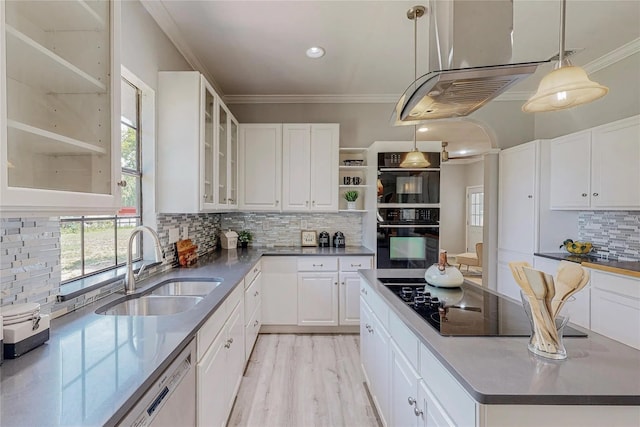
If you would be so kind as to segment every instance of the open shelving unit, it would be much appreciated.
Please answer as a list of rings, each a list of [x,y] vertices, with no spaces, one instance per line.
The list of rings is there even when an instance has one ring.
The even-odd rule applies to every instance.
[[[362,213],[366,212],[365,205],[365,201],[370,188],[373,188],[371,184],[366,182],[366,171],[368,170],[367,159],[367,148],[339,148],[339,212],[343,212]],[[357,208],[354,210],[347,209],[346,201],[343,196],[345,191],[355,190],[360,193],[356,203]],[[347,184],[345,178],[352,180],[356,177],[359,181],[358,185],[351,182]]]

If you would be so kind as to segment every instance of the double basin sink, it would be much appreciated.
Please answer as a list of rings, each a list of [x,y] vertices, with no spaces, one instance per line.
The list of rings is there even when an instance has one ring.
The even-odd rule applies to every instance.
[[[191,281],[183,279],[175,279],[163,282],[152,287],[147,291],[139,295],[126,296],[104,306],[98,309],[95,313],[105,315],[142,316],[160,316],[176,314],[188,310],[193,307],[218,286],[222,283],[223,279],[215,278],[210,280]]]

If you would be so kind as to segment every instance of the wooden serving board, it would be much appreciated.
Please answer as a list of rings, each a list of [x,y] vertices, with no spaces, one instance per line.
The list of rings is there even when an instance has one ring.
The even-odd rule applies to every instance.
[[[197,254],[197,250],[198,246],[192,243],[191,239],[187,239],[183,240],[176,241],[176,251],[178,255],[178,259],[180,266],[187,267],[192,265],[196,263],[198,258]]]

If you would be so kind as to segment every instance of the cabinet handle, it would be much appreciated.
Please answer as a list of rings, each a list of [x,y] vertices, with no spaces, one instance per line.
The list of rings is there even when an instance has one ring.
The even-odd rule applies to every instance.
[[[589,195],[586,193],[582,193],[581,195],[582,197],[586,197]]]
[[[526,196],[530,199],[531,199],[534,197],[531,195]]]
[[[279,204],[279,200],[275,200],[275,204],[278,205]]]
[[[363,265],[361,264],[351,264],[351,267],[360,267]]]
[[[230,344],[234,343],[233,342],[233,338],[230,338],[229,341]]]
[[[259,321],[257,320],[255,320],[254,325],[254,327],[258,325],[259,323]]]
[[[414,407],[414,413],[416,417],[419,417],[423,415],[423,411],[417,408],[417,407],[418,406]]]
[[[224,346],[224,348],[228,348],[226,349],[230,348],[231,343],[230,342],[228,339],[226,343]]]
[[[334,281],[334,285],[337,286],[338,284],[337,280],[335,283]]]
[[[254,294],[254,298],[255,297],[259,295],[259,293],[257,290]]]
[[[232,203],[234,202],[234,199],[230,198],[227,200]]]
[[[312,264],[313,267],[323,267],[323,264]]]
[[[309,202],[307,201],[305,201],[305,206],[308,206]]]
[[[316,202],[314,201],[312,201],[312,205],[315,206]]]
[[[123,188],[127,186],[127,182],[125,180],[121,180],[117,182],[117,184],[118,186]]]
[[[410,406],[414,406],[412,405],[416,404],[416,400],[410,396],[408,398],[408,403]]]
[[[208,195],[207,194],[203,194],[203,198],[206,199],[208,198]]]
[[[343,280],[341,283],[344,287],[345,283]]]
[[[257,267],[253,269],[255,270],[252,272],[256,273],[258,271]]]
[[[593,193],[593,196],[597,196],[596,197],[600,194],[596,192],[597,193]]]

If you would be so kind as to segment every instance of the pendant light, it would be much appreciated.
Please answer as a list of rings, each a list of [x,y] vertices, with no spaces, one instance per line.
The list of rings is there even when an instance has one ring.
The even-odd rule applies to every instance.
[[[560,27],[560,40],[559,59],[554,70],[544,77],[540,83],[537,92],[522,107],[523,112],[543,112],[560,110],[591,102],[604,96],[608,93],[608,88],[590,80],[585,72],[581,67],[573,66],[568,59],[564,59],[565,49],[565,40],[566,0],[561,0]]]
[[[399,166],[402,168],[425,168],[431,165],[429,162],[424,156],[422,152],[418,151],[416,138],[417,126],[414,124],[413,135],[413,150],[407,153],[405,158]],[[417,72],[417,22],[420,17],[424,15],[426,8],[423,6],[415,6],[407,11],[407,18],[414,21],[414,92],[416,88]]]

